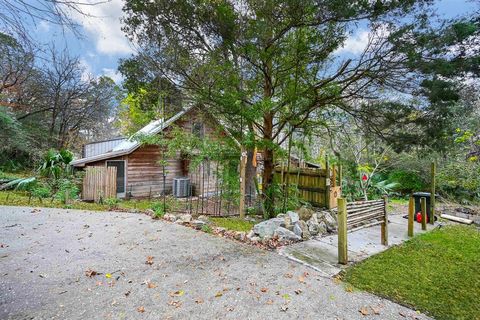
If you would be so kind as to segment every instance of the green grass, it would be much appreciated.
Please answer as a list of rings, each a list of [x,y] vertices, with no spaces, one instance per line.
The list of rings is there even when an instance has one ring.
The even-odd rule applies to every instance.
[[[224,228],[228,230],[238,231],[242,231],[246,232],[250,231],[253,227],[255,223],[254,222],[235,217],[230,217],[226,218],[220,217],[213,218],[214,217],[210,218],[210,220],[215,226]]]
[[[402,245],[394,247],[380,254],[374,256],[346,270],[344,280],[359,289],[368,291],[391,299],[400,303],[405,304],[430,315],[437,319],[480,319],[480,232],[473,227],[459,226],[449,226],[416,237]]]
[[[60,208],[64,208],[99,211],[107,211],[111,209],[107,204],[94,203],[79,201],[74,201],[68,205],[63,204],[62,202],[56,199],[52,200],[48,198],[41,201],[37,198],[32,198],[30,199],[26,192],[20,191],[0,191],[0,205],[21,206],[43,207]],[[137,200],[119,201],[117,208],[125,210],[135,210],[144,211],[152,208],[153,204],[160,200]]]

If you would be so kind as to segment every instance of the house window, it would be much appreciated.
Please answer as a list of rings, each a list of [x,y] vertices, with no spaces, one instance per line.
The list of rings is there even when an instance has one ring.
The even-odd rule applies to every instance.
[[[199,138],[204,138],[204,127],[203,123],[199,122],[194,122],[192,126],[192,134]]]

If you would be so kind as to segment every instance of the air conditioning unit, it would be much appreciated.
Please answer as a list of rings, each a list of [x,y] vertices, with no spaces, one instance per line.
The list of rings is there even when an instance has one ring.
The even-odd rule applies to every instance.
[[[173,192],[174,197],[180,198],[187,197],[190,195],[190,178],[186,177],[178,177],[173,179]]]

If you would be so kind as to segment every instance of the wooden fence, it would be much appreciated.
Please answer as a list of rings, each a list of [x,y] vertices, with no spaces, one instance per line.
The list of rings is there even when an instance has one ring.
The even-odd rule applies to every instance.
[[[347,264],[348,260],[348,250],[347,233],[350,232],[377,225],[381,225],[381,245],[388,245],[388,223],[387,200],[386,197],[380,200],[361,201],[346,203],[345,199],[341,198],[338,199],[337,217],[338,223],[338,249],[339,263],[343,264]]]
[[[85,176],[83,181],[82,198],[84,200],[92,200],[96,202],[100,201],[100,199],[112,198],[116,198],[116,174],[117,168],[112,166],[113,167],[87,167],[85,171]]]
[[[289,170],[283,167],[275,167],[274,180],[283,186],[288,185],[296,187],[298,190],[298,197],[305,201],[310,203],[314,206],[329,208],[334,208],[337,204],[337,200],[341,195],[341,187],[337,185],[337,170],[334,166],[330,170],[314,168],[292,168]]]

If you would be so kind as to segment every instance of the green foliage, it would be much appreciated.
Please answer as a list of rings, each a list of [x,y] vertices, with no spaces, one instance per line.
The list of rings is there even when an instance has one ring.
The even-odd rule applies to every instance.
[[[222,217],[214,218],[213,217],[209,219],[215,226],[227,229],[227,230],[240,231],[246,232],[250,231],[253,227],[255,223],[251,221],[239,218],[226,218]]]
[[[480,163],[476,162],[470,162],[465,160],[463,161],[454,161],[448,162],[441,166],[439,166],[437,177],[437,191],[443,195],[464,203],[471,201],[480,201]]]
[[[461,226],[448,226],[418,236],[399,246],[395,246],[382,253],[376,255],[348,269],[345,275],[345,280],[356,288],[368,291],[380,296],[386,297],[402,304],[408,305],[415,309],[426,313],[436,319],[480,319],[480,312],[477,295],[480,290],[480,274],[478,270],[480,259],[478,252],[480,245],[480,233],[476,228]]]
[[[27,178],[19,178],[11,181],[3,185],[3,189],[7,189],[5,190],[11,189],[27,191],[30,191],[37,183],[38,182],[36,177],[29,177]]]
[[[54,196],[64,204],[68,204],[69,201],[77,199],[80,191],[77,185],[74,181],[67,179],[59,179],[58,182],[58,190]]]
[[[43,158],[43,162],[39,168],[39,171],[42,176],[54,179],[58,179],[62,177],[68,176],[71,172],[70,163],[73,159],[73,152],[66,150],[62,150],[58,151],[51,149],[44,154]]]
[[[105,198],[107,199],[103,200],[104,204],[108,206],[109,210],[111,210],[117,208],[119,203],[120,203],[120,199],[116,198]]]
[[[151,208],[154,212],[155,216],[155,218],[160,218],[164,216],[165,215],[164,206],[164,204],[161,202],[153,202],[151,206]],[[167,205],[165,205],[165,207],[167,207]]]
[[[36,185],[31,189],[31,195],[34,197],[42,199],[44,198],[48,198],[52,196],[52,192],[51,188],[48,184],[42,183],[40,183]]]
[[[206,224],[202,225],[201,230],[202,231],[208,233],[212,233],[212,228],[209,226],[211,225]]]
[[[390,171],[388,175],[388,181],[396,183],[393,189],[400,192],[404,194],[420,191],[425,191],[428,187],[426,183],[418,174],[414,172],[401,169],[395,169]]]

